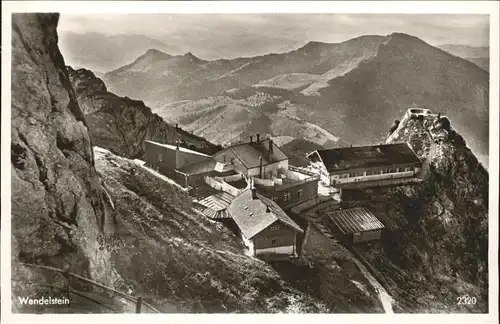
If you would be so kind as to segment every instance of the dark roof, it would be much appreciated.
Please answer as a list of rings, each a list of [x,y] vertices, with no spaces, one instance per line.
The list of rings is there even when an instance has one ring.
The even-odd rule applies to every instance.
[[[248,169],[258,167],[260,163],[259,157],[262,156],[262,161],[264,166],[270,164],[289,159],[278,146],[269,139],[257,141],[249,142],[228,147],[217,153],[216,156],[228,155],[237,159]],[[269,152],[269,145],[272,145],[272,152]]]
[[[233,170],[232,166],[218,162],[213,159],[191,163],[184,166],[179,169],[180,172],[191,175],[198,174],[207,173],[212,171],[216,171],[220,173],[227,172]]]
[[[318,150],[316,151],[321,158],[328,171],[336,171],[359,168],[364,168],[412,163],[417,163],[421,161],[410,146],[406,143],[397,143],[395,144],[388,144],[372,146],[351,147],[347,147],[331,149]]]
[[[234,199],[229,206],[228,210],[231,216],[245,237],[249,239],[253,237],[278,220],[299,232],[304,232],[301,228],[273,201],[257,193],[257,199],[252,199],[252,193],[250,189],[245,191]],[[267,212],[267,207],[269,207],[270,212]]]
[[[361,232],[380,229],[384,228],[384,225],[367,209],[363,207],[354,208],[336,211],[328,213],[330,218],[341,231],[345,234],[359,233]]]

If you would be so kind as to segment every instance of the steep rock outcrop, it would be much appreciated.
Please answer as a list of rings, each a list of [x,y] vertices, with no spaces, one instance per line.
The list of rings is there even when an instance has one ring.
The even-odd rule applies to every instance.
[[[210,154],[214,153],[220,148],[202,138],[189,133],[167,123],[159,116],[155,114],[141,101],[133,100],[127,97],[120,97],[107,91],[106,85],[89,70],[81,69],[75,70],[67,66],[70,79],[87,122],[95,145],[106,148],[119,155],[131,158],[141,158],[144,152],[143,147],[144,140],[151,140],[168,144],[175,144],[179,138],[182,146],[195,149]]]
[[[11,169],[12,191],[12,245],[13,277],[26,275],[26,269],[16,268],[19,262],[36,263],[65,269],[107,283],[111,280],[106,252],[99,247],[100,229],[104,219],[101,185],[95,168],[91,141],[83,114],[79,107],[68,76],[63,58],[58,49],[58,38],[56,30],[59,14],[12,14],[12,90]],[[14,296],[17,289],[27,288],[14,284]]]
[[[374,202],[372,208],[379,209],[381,217],[387,227],[380,250],[365,250],[367,257],[391,284],[393,292],[406,311],[415,312],[488,312],[488,173],[468,148],[462,136],[454,130],[448,117],[440,117],[432,115],[425,117],[405,117],[394,131],[388,138],[387,143],[408,141],[424,162],[421,177],[424,181],[417,185],[375,190],[369,193],[371,201],[379,199],[390,202],[383,207]],[[460,305],[457,298],[466,295],[476,298],[477,302],[470,305]]]

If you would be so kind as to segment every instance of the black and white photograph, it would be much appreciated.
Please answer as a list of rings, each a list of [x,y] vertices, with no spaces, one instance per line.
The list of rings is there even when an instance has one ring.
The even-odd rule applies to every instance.
[[[321,314],[321,322],[350,321],[341,315],[385,315],[376,321],[393,322],[393,315],[464,315],[474,323],[498,322],[498,2],[415,2],[403,12],[404,3],[370,3],[310,2],[226,2],[49,2],[45,3],[3,2],[2,18],[2,297],[2,321],[16,322],[17,316],[42,315],[97,314],[141,314],[134,321],[160,314],[164,324],[170,314],[248,314],[268,314]]]

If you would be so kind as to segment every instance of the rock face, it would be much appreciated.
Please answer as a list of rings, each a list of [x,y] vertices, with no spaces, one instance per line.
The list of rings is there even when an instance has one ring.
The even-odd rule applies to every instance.
[[[421,184],[388,189],[373,190],[370,194],[370,199],[374,200],[378,197],[390,202],[381,209],[373,202],[373,208],[379,208],[381,218],[387,226],[380,250],[366,250],[367,257],[393,286],[393,291],[406,311],[417,312],[488,312],[488,173],[468,148],[461,135],[456,132],[447,117],[429,116],[421,118],[405,117],[389,137],[387,143],[408,141],[423,161],[422,176],[424,180]],[[478,302],[473,305],[459,305],[456,298],[465,295],[476,298]]]
[[[68,73],[91,133],[95,145],[109,149],[116,154],[130,158],[141,158],[144,152],[143,147],[144,140],[151,140],[168,144],[175,144],[177,139],[181,141],[180,145],[210,154],[214,153],[220,148],[202,138],[191,134],[167,123],[159,116],[151,112],[150,108],[146,107],[142,101],[133,100],[127,97],[120,97],[107,91],[106,85],[89,70],[81,69],[75,70],[68,66]]]
[[[66,70],[64,60],[58,49],[58,38],[56,30],[59,14],[12,14],[12,135],[11,152],[12,201],[12,244],[13,276],[27,270],[16,269],[18,262],[35,263],[61,268],[106,283],[110,281],[107,253],[100,249],[98,243],[104,218],[101,187],[95,167],[91,141],[83,114],[79,107]]]

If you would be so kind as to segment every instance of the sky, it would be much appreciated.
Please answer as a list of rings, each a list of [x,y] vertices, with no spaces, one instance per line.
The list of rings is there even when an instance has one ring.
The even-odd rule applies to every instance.
[[[385,35],[395,32],[402,32],[416,36],[433,45],[438,45],[450,43],[477,46],[489,46],[489,15],[399,14],[235,14],[67,14],[62,13],[60,19],[58,31],[79,33],[96,32],[108,35],[125,34],[142,34],[166,42],[177,42],[177,46],[182,47],[183,40],[203,39],[203,43],[220,42],[224,40],[230,41],[242,36],[271,40],[278,43],[282,42],[284,48],[293,44],[304,44],[311,40],[326,42],[339,42],[362,35],[371,34]],[[249,42],[248,52],[255,52],[260,42]]]

